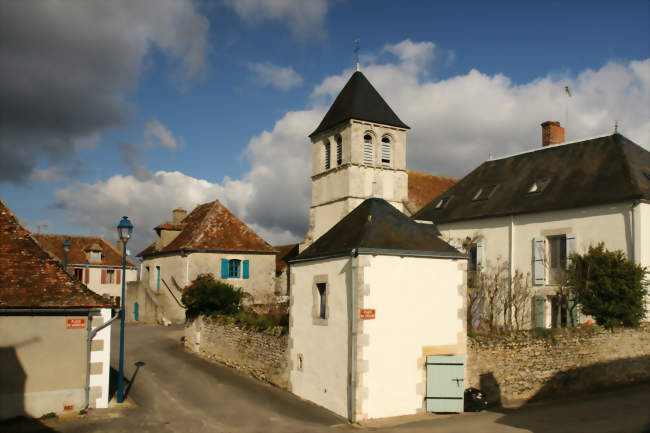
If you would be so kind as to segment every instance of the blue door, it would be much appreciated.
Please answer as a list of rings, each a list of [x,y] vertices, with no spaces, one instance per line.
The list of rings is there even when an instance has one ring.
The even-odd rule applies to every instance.
[[[136,301],[134,304],[134,320],[137,321],[139,320],[139,303]]]
[[[427,356],[426,367],[427,384],[426,403],[426,410],[429,412],[463,412],[464,402],[464,356]]]

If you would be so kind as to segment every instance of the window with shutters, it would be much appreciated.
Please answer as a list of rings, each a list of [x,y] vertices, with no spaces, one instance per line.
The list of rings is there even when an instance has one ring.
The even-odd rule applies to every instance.
[[[336,161],[337,165],[341,165],[342,163],[342,137],[338,134],[335,139],[336,141]]]
[[[365,164],[369,164],[369,165],[373,164],[373,143],[372,136],[369,134],[365,134],[364,136],[363,155],[363,163]]]
[[[547,238],[548,242],[548,255],[549,277],[548,279],[550,284],[558,284],[563,283],[566,277],[567,255],[567,240],[566,235],[560,235],[556,236],[550,236]]]
[[[325,152],[324,168],[327,170],[328,169],[330,169],[330,154],[331,150],[330,149],[330,142],[328,141],[326,141],[324,146]]]
[[[114,284],[116,283],[115,270],[109,270],[111,269],[107,270],[106,271],[104,284]]]
[[[230,260],[229,259],[228,273],[228,277],[231,278],[239,278],[240,274],[240,264],[241,264],[240,260],[234,259]]]
[[[382,165],[389,166],[390,166],[391,160],[391,142],[389,137],[386,136],[382,138],[381,155],[381,159]]]

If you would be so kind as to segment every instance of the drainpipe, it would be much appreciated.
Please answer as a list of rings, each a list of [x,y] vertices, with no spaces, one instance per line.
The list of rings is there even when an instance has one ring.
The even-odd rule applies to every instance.
[[[512,300],[513,290],[514,266],[514,214],[511,214],[510,228],[509,239],[510,243],[509,248],[509,260],[510,264],[509,269],[509,286],[510,300]],[[514,312],[511,301],[509,306],[510,310],[510,315],[511,325],[513,324],[514,318],[513,316]]]
[[[351,282],[351,309],[348,326],[349,334],[348,342],[349,341],[348,369],[350,376],[348,390],[348,419],[350,423],[354,423],[356,407],[355,403],[356,395],[356,321],[356,300],[354,259],[358,254],[356,249],[352,249],[350,256]]]
[[[636,263],[635,244],[635,238],[636,234],[635,225],[635,209],[639,204],[639,200],[634,200],[630,209],[631,215],[631,227],[630,232],[631,230],[631,246],[630,257],[632,262]]]
[[[91,326],[92,312],[88,312],[87,326],[87,330],[88,334],[87,339],[87,352],[86,375],[86,381],[84,401],[83,410],[88,409],[89,403],[90,375],[90,370],[91,346],[92,340],[96,335],[100,331],[110,325],[115,320],[120,317],[120,310],[116,310],[115,315],[108,321],[91,331]],[[122,299],[121,302],[125,302]]]
[[[186,256],[186,279],[185,286],[188,286],[189,284],[189,268],[190,254],[187,252],[185,252]]]

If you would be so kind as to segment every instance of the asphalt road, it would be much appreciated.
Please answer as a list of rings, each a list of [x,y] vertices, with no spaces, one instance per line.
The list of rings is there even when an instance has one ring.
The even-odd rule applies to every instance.
[[[650,432],[650,383],[524,406],[516,410],[495,410],[457,415],[428,415],[373,422],[360,426],[351,426],[334,414],[285,392],[240,374],[233,369],[201,359],[184,350],[180,341],[183,328],[140,325],[126,327],[126,351],[127,405],[101,410],[90,410],[89,415],[42,421],[26,421],[0,425],[0,432],[53,432],[70,433],[93,432],[290,432],[328,432],[344,430],[412,432],[479,433],[542,432],[593,433],[618,432],[625,433]],[[117,367],[119,336],[118,327],[113,327],[113,364]]]

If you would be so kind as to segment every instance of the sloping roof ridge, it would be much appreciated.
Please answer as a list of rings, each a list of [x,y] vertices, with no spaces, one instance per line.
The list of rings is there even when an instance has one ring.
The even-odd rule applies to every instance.
[[[589,141],[602,138],[609,137],[616,135],[616,134],[620,135],[622,134],[615,133],[613,134],[606,134],[572,141],[568,142],[565,142],[544,147],[540,147],[500,157],[491,159],[485,160],[485,162],[489,162],[501,160],[530,153],[563,147],[564,146],[577,143]]]
[[[226,209],[228,209],[220,203],[218,199],[215,199],[214,201],[202,203],[196,205],[192,212],[202,206],[206,206],[212,204],[209,210],[206,212],[201,221],[196,227],[188,241],[179,249],[181,249],[192,243],[197,235],[198,234],[202,233],[204,227],[207,223],[208,218],[214,211],[218,205]]]

